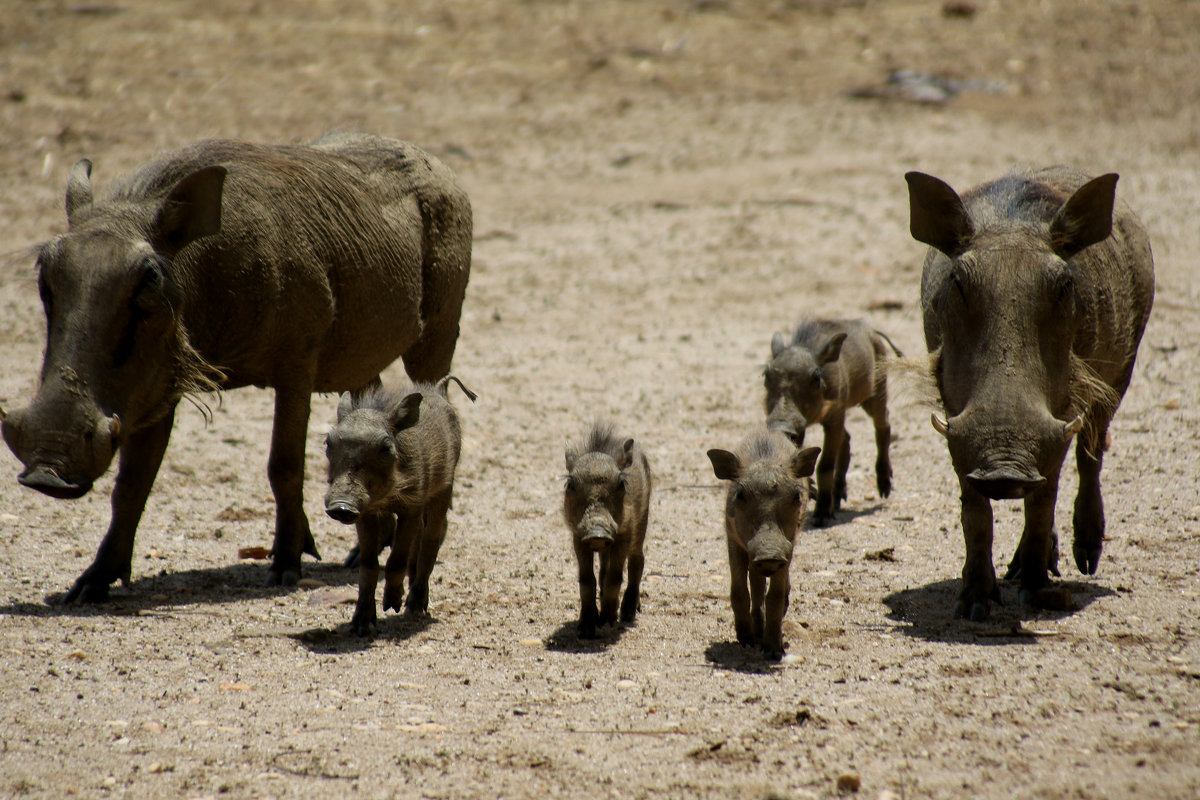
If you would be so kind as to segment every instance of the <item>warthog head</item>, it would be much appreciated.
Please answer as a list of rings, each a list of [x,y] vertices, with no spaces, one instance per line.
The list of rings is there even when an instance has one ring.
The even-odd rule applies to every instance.
[[[784,434],[798,445],[802,445],[806,426],[822,421],[831,402],[829,395],[830,384],[825,375],[826,366],[838,359],[847,334],[842,332],[830,336],[816,352],[798,343],[788,345],[781,333],[774,334],[771,345],[772,357],[764,369],[765,401],[768,428]]]
[[[772,432],[752,441],[749,450],[730,451],[714,449],[707,452],[717,478],[733,482],[726,495],[726,530],[749,555],[750,566],[761,574],[769,576],[790,566],[796,535],[802,521],[808,497],[808,477],[812,475],[820,449],[815,447],[798,450],[778,432]]]
[[[224,168],[210,167],[183,178],[151,202],[119,199],[93,207],[89,161],[81,160],[71,171],[66,197],[69,231],[42,247],[38,256],[38,286],[48,326],[40,387],[30,407],[8,413],[3,420],[3,438],[25,467],[18,482],[57,498],[81,497],[107,468],[125,436],[170,414],[183,393],[216,387],[202,361],[188,343],[182,323],[183,294],[170,269],[175,254],[192,241],[219,231]]]
[[[568,450],[566,460],[568,474],[564,491],[564,516],[576,539],[586,548],[595,552],[602,552],[614,543],[625,516],[625,502],[628,478],[625,471],[632,462],[634,439],[626,439],[617,456],[594,450],[583,452]]]
[[[407,490],[405,465],[395,435],[419,423],[422,395],[417,391],[400,397],[384,392],[370,395],[360,407],[348,391],[342,395],[337,412],[337,422],[326,437],[329,488],[325,496],[326,514],[342,524],[354,524],[362,514],[383,501],[399,499]]]
[[[927,259],[921,287],[926,338],[934,352],[933,367],[946,418],[933,417],[934,427],[946,438],[956,472],[981,494],[992,499],[1022,498],[1056,476],[1071,438],[1083,427],[1087,401],[1103,400],[1103,385],[1072,350],[1079,332],[1076,285],[1090,278],[1072,268],[1072,256],[1110,236],[1117,175],[1104,175],[1083,185],[1071,197],[1054,197],[1047,186],[1025,201],[1060,206],[1047,225],[1002,223],[993,226],[982,211],[970,216],[962,199],[944,181],[919,173],[909,173],[912,235],[935,249]]]

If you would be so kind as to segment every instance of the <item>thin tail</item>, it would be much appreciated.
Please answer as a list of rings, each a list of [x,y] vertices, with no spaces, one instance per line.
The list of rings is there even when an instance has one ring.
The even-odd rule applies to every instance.
[[[878,330],[874,330],[873,332],[884,340],[891,348],[897,357],[904,358],[904,354],[902,352],[892,341],[886,334]]]
[[[447,396],[448,385],[450,381],[454,381],[473,404],[477,399],[477,394],[472,391],[461,382],[456,376],[451,375],[447,375],[436,384],[438,389],[444,397]]]

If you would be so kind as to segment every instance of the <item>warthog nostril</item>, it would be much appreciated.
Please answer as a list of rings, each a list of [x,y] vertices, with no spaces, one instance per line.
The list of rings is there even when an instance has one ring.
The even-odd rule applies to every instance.
[[[613,536],[604,532],[597,532],[585,534],[582,539],[583,544],[591,550],[595,552],[599,552],[605,550],[614,540]]]
[[[993,470],[974,470],[966,476],[971,485],[981,494],[992,500],[1021,499],[1044,484],[1046,479],[1042,476],[1022,473],[1010,468],[1001,468]]]
[[[787,565],[787,561],[783,559],[756,559],[753,563],[754,569],[765,576],[769,576],[774,574]]]
[[[349,524],[356,522],[359,516],[359,512],[351,505],[345,502],[336,502],[327,506],[326,511],[329,516],[340,523]]]

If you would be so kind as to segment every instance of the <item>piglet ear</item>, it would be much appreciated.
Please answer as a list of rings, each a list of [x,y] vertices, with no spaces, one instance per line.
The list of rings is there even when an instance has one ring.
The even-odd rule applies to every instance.
[[[817,358],[817,362],[823,366],[838,359],[844,342],[848,334],[845,332],[839,332],[831,337],[825,344]]]
[[[353,409],[353,398],[351,392],[346,391],[341,395],[337,409],[337,423],[343,422],[344,417]]]
[[[623,443],[620,456],[617,460],[618,469],[624,471],[631,465],[633,458],[633,451],[635,440],[630,438]]]
[[[1112,218],[1115,202],[1115,188],[1118,178],[1118,174],[1110,173],[1093,179],[1078,189],[1067,201],[1052,220],[1050,228],[1051,245],[1057,254],[1065,260],[1087,247],[1108,238],[1112,230]]]
[[[211,166],[196,171],[179,181],[171,190],[160,208],[156,222],[156,239],[170,253],[175,253],[194,240],[220,232],[223,185],[227,172],[223,166]]]
[[[965,250],[973,232],[973,227],[961,198],[948,184],[938,178],[919,172],[909,172],[904,175],[909,188],[910,208],[910,232],[914,239],[933,247],[954,259]]]
[[[816,462],[821,449],[817,447],[810,447],[801,450],[794,455],[792,461],[792,467],[794,475],[798,478],[803,478],[811,476],[814,472]]]
[[[718,449],[711,449],[706,453],[712,464],[714,473],[718,479],[735,481],[740,477],[742,469],[741,463],[737,456],[729,451]]]
[[[397,406],[392,409],[390,420],[393,436],[405,429],[416,425],[419,419],[420,407],[422,396],[419,392],[413,392],[404,397]]]
[[[93,163],[87,159],[79,159],[70,170],[65,204],[69,225],[78,219],[80,214],[92,207],[93,195],[90,178]]]
[[[771,350],[772,358],[776,357],[787,348],[783,335],[779,332],[775,332],[772,338],[771,345]]]

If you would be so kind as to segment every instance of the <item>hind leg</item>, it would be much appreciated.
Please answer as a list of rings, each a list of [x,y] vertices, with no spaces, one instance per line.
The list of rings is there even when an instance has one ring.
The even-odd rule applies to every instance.
[[[881,384],[875,395],[862,405],[874,423],[877,454],[875,466],[878,490],[881,497],[888,497],[891,493],[893,472],[890,462],[891,431],[887,408],[887,395],[886,384]]]

